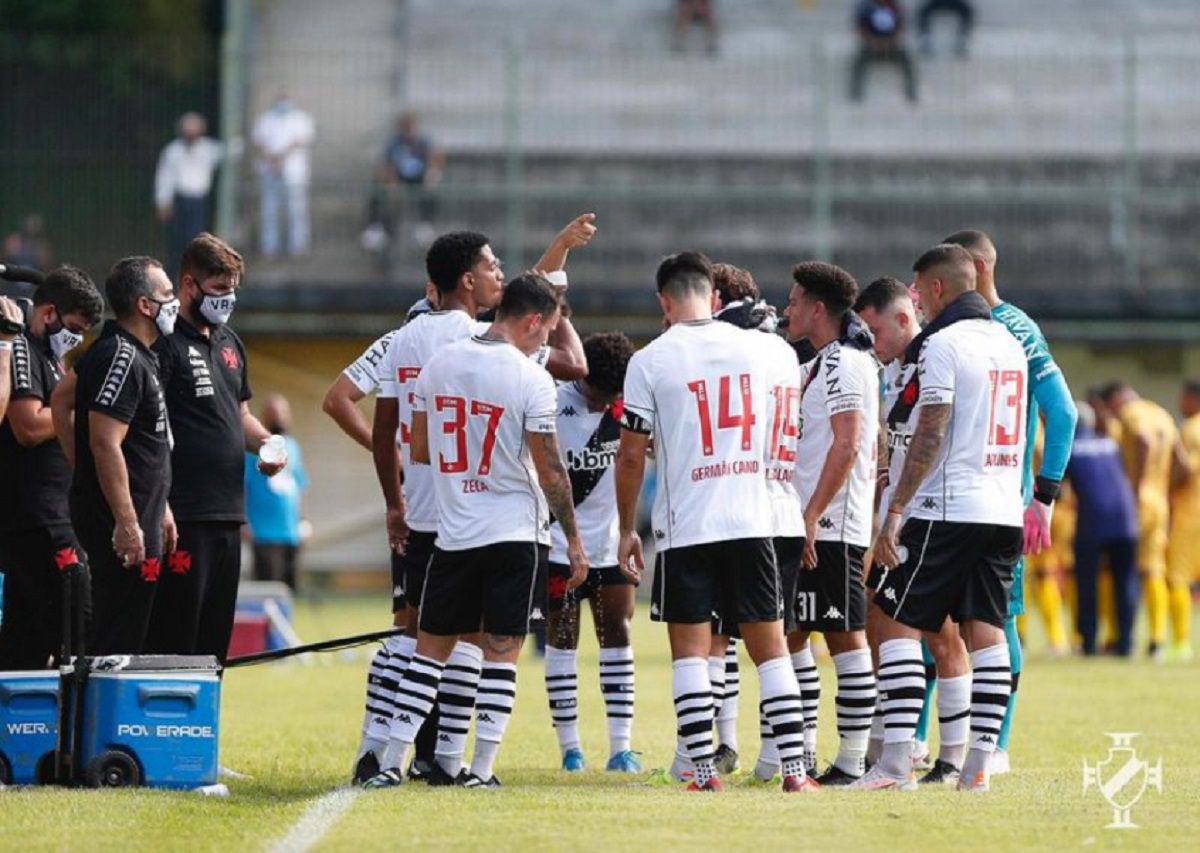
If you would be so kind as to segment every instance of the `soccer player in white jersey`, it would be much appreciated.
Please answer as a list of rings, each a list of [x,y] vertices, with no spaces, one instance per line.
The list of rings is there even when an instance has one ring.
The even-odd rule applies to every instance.
[[[713,699],[707,659],[712,644],[712,616],[739,625],[748,653],[758,668],[764,710],[771,724],[783,767],[785,792],[815,789],[803,766],[803,722],[798,687],[787,655],[782,624],[782,590],[771,539],[775,532],[765,471],[771,452],[773,373],[765,335],[713,320],[712,264],[702,254],[687,252],[665,258],[656,273],[658,295],[669,329],[631,358],[625,380],[623,426],[617,460],[616,485],[620,532],[619,565],[636,581],[644,569],[641,540],[636,530],[636,510],[650,437],[654,436],[659,481],[651,520],[658,549],[651,610],[652,619],[667,622],[673,662],[672,686],[678,725],[695,769],[690,791],[722,791],[713,763]]]
[[[556,442],[556,394],[550,375],[527,357],[543,345],[558,316],[559,300],[552,286],[543,277],[526,273],[505,287],[495,322],[486,331],[444,348],[423,367],[414,392],[411,455],[415,465],[429,465],[437,509],[437,540],[427,569],[420,607],[417,646],[396,690],[396,709],[380,773],[365,784],[371,788],[400,785],[404,758],[437,700],[442,674],[460,636],[483,632],[483,659],[478,691],[475,753],[461,784],[467,787],[499,787],[493,764],[515,703],[517,658],[535,606],[540,605],[538,565],[548,560],[550,510],[563,528],[572,589],[586,579],[588,564],[576,523],[570,482]]]
[[[875,353],[884,366],[880,419],[878,506],[886,510],[895,484],[899,482],[913,425],[918,389],[916,377],[918,351],[924,339],[917,340],[922,330],[907,285],[887,276],[871,283],[860,295],[855,308],[875,337]],[[939,725],[939,753],[930,770],[918,780],[924,784],[957,784],[969,737],[971,676],[968,652],[955,623],[947,617],[940,632],[927,638],[928,654],[925,658],[927,682],[933,675],[937,680],[937,705]],[[883,714],[877,710],[872,729],[868,763],[878,762],[884,739]],[[873,654],[878,661],[880,609],[873,601],[868,606],[867,633]],[[867,574],[867,591],[873,597],[887,571],[879,562],[874,560]],[[918,756],[925,751],[917,744]]]
[[[567,558],[567,540],[557,519],[551,525],[545,677],[550,711],[562,754],[562,769],[573,772],[586,768],[578,726],[578,650],[581,601],[589,600],[599,646],[599,682],[605,705],[609,736],[608,771],[641,772],[641,764],[631,747],[635,692],[634,663],[629,627],[634,611],[635,587],[617,567],[618,526],[612,468],[620,436],[621,396],[627,364],[634,351],[631,341],[621,332],[591,334],[583,343],[588,367],[588,378],[557,386],[557,432],[571,482],[577,524],[591,568],[585,583],[569,592],[570,567]]]
[[[918,295],[931,329],[918,353],[916,419],[903,469],[892,491],[875,545],[875,560],[889,569],[873,599],[885,616],[880,625],[880,685],[885,726],[885,745],[879,761],[854,787],[863,789],[916,788],[911,747],[925,688],[920,637],[938,632],[948,616],[958,624],[972,658],[971,742],[958,784],[960,790],[985,790],[989,787],[988,763],[995,746],[1011,688],[1011,673],[1004,630],[1009,591],[1023,539],[1022,461],[1024,457],[1028,370],[1023,349],[1001,324],[992,321],[986,301],[975,291],[977,275],[970,255],[961,247],[941,244],[923,254],[914,265]]]
[[[435,239],[426,256],[427,273],[436,290],[439,309],[420,316],[397,333],[385,355],[382,371],[384,375],[375,411],[371,445],[387,508],[389,542],[401,559],[399,578],[407,605],[406,636],[393,639],[385,667],[369,676],[369,681],[380,680],[380,692],[394,697],[395,684],[410,659],[416,643],[416,612],[436,530],[436,505],[427,468],[409,469],[408,440],[411,432],[413,388],[422,368],[439,349],[488,328],[474,319],[479,312],[496,308],[503,285],[503,272],[486,236],[475,232],[452,232]],[[432,784],[454,784],[461,768],[483,656],[476,637],[467,636],[454,652],[437,709],[437,762],[430,768],[422,762],[414,765],[415,777],[424,777]],[[554,329],[549,345],[538,351],[537,357],[554,376],[567,381],[587,374],[581,344],[569,321],[563,318]],[[559,232],[538,263],[544,270],[561,272],[570,250],[587,244],[595,232],[592,214],[583,214]],[[366,718],[354,779],[363,782],[379,771],[378,758],[385,744],[391,713],[378,713]]]
[[[852,308],[858,292],[857,282],[848,272],[832,264],[814,261],[795,265],[787,314],[789,338],[807,338],[817,351],[816,358],[801,368],[801,433],[796,454],[795,475],[803,506],[806,543],[797,589],[797,630],[788,637],[798,680],[810,698],[805,702],[806,758],[816,764],[815,728],[819,683],[809,641],[810,632],[823,631],[836,667],[838,689],[835,700],[840,749],[834,762],[816,781],[822,785],[846,785],[862,776],[876,699],[875,677],[865,633],[866,599],[862,576],[864,555],[871,538],[878,428],[879,366],[872,351],[873,339]]]

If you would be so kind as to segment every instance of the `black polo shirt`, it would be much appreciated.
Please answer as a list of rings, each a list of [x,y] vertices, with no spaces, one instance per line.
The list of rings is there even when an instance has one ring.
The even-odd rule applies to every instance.
[[[244,521],[244,476],[245,438],[241,417],[241,404],[251,398],[243,343],[227,325],[215,326],[207,337],[180,315],[173,334],[159,339],[154,346],[166,395],[167,407],[175,443],[172,455],[173,484],[169,502],[177,521]]]
[[[59,443],[53,437],[32,448],[23,447],[17,440],[7,417],[0,426],[0,465],[7,487],[0,489],[0,532],[7,533],[70,524],[68,493],[71,481],[71,470]],[[63,376],[63,366],[54,358],[46,338],[36,338],[28,331],[14,338],[11,356],[11,400],[36,400],[48,408],[52,392]]]
[[[161,523],[171,482],[170,436],[165,403],[154,353],[114,321],[107,321],[99,338],[76,364],[77,381],[75,423],[76,468],[71,491],[72,518],[77,532],[86,527],[95,531],[97,525],[111,531],[114,523],[112,512],[102,492],[90,446],[89,413],[96,411],[127,424],[129,428],[121,447],[128,471],[130,494],[144,534],[147,552],[151,556],[161,555]]]

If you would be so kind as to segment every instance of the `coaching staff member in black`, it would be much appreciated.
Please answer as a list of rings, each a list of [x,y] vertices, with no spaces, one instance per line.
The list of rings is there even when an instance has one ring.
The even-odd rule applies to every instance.
[[[70,402],[63,393],[53,395],[53,413],[59,439],[75,466],[70,496],[71,520],[79,541],[86,553],[92,581],[92,626],[88,652],[95,655],[143,653],[163,554],[173,546],[175,531],[166,502],[171,480],[168,421],[156,357],[150,348],[161,333],[171,332],[179,307],[171,281],[158,261],[148,257],[130,257],[117,262],[109,272],[104,291],[117,320],[106,322],[99,338],[75,366],[75,378],[62,386],[74,385],[74,433],[62,426],[70,423]]]
[[[189,241],[183,253],[178,283],[182,310],[174,331],[156,343],[173,437],[171,507],[179,528],[179,546],[167,556],[152,619],[149,648],[156,653],[213,655],[224,662],[232,629],[241,565],[240,531],[244,520],[244,452],[256,453],[271,434],[248,409],[251,394],[243,342],[226,324],[233,311],[244,268],[243,258],[228,244],[206,232]],[[284,466],[260,464],[260,469],[270,477]]]
[[[81,561],[71,524],[68,497],[72,471],[55,435],[50,406],[51,396],[64,374],[62,359],[83,340],[83,334],[100,320],[105,305],[96,286],[84,271],[65,265],[52,271],[36,289],[27,329],[13,340],[10,376],[12,389],[8,417],[0,427],[0,468],[9,486],[0,490],[0,570],[5,573],[3,620],[0,624],[0,670],[44,669],[61,646],[61,570]]]

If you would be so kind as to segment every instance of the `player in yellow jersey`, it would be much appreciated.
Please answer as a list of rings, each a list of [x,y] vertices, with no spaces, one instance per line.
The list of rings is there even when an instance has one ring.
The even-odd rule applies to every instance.
[[[1184,419],[1180,433],[1182,450],[1176,470],[1172,495],[1170,537],[1168,551],[1168,580],[1173,631],[1172,645],[1168,653],[1172,659],[1191,660],[1193,653],[1190,638],[1191,584],[1200,579],[1200,380],[1189,380],[1184,383],[1180,394],[1179,407]]]
[[[1143,398],[1126,383],[1112,382],[1102,390],[1102,398],[1121,426],[1120,446],[1123,461],[1137,500],[1139,532],[1138,567],[1143,580],[1150,633],[1150,656],[1159,660],[1164,655],[1169,606],[1167,578],[1167,554],[1170,486],[1173,460],[1179,437],[1173,416],[1161,406]]]
[[[1056,509],[1051,521],[1051,545],[1039,553],[1026,555],[1026,570],[1024,580],[1029,598],[1035,602],[1043,623],[1049,654],[1056,656],[1067,654],[1070,650],[1063,613],[1062,579],[1073,564],[1073,547],[1075,518],[1073,503],[1066,499],[1065,490],[1056,503]],[[1045,429],[1038,423],[1033,462],[1034,470],[1040,470]],[[1026,617],[1018,618],[1023,635],[1027,632],[1021,623]]]

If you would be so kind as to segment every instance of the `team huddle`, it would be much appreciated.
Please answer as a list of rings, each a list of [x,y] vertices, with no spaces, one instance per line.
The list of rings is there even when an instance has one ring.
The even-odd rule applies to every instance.
[[[544,623],[548,641],[544,681],[565,772],[586,767],[577,721],[579,610],[589,600],[600,648],[599,677],[608,723],[610,772],[641,772],[632,744],[635,669],[629,629],[637,583],[652,581],[650,616],[668,627],[677,731],[676,760],[660,777],[714,792],[738,765],[738,641],[758,669],[761,747],[750,779],[803,793],[825,786],[912,790],[922,782],[986,791],[991,773],[1007,771],[1007,741],[1021,660],[1012,620],[1020,611],[1020,558],[1045,546],[1076,423],[1071,397],[1035,323],[995,293],[996,248],[983,232],[961,231],[922,254],[914,263],[915,289],[885,277],[862,289],[848,272],[822,261],[797,264],[782,324],[746,271],[689,251],[665,258],[655,276],[665,331],[639,351],[618,331],[579,338],[570,322],[564,269],[569,251],[588,244],[596,230],[590,213],[568,224],[532,270],[507,283],[486,237],[470,231],[442,235],[429,248],[427,294],[402,327],[378,340],[330,389],[325,409],[373,455],[387,507],[396,624],[405,626],[372,659],[354,781],[370,789],[400,785],[406,775],[432,784],[496,788],[495,760],[515,703],[517,660],[524,636]],[[813,633],[823,634],[835,666],[837,755],[830,767],[817,770],[819,677],[812,650]],[[651,526],[655,568],[648,574],[637,510],[649,464],[656,478]],[[916,734],[936,684],[941,747],[934,760]],[[1037,478],[1030,467],[1040,402],[1047,433]],[[352,403],[378,390],[374,424],[368,427]],[[473,720],[476,744],[469,762],[464,751]]]

